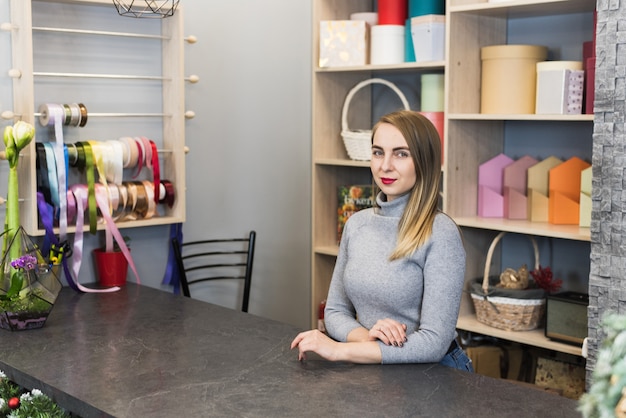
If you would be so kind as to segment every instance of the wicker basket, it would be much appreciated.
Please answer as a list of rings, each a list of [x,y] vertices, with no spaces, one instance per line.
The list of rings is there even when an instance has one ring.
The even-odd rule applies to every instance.
[[[341,134],[349,157],[354,160],[367,161],[371,160],[371,140],[372,130],[351,130],[348,126],[347,117],[350,104],[354,95],[363,87],[372,84],[382,84],[387,86],[393,90],[400,98],[405,110],[411,109],[406,98],[396,85],[386,80],[378,78],[373,78],[362,81],[351,89],[345,99],[342,111],[342,129]]]
[[[505,232],[501,232],[494,239],[488,251],[484,275],[482,279],[478,279],[472,285],[471,295],[475,308],[478,321],[492,327],[509,331],[526,331],[538,328],[542,321],[545,311],[546,300],[543,289],[516,290],[495,288],[495,284],[500,281],[498,277],[489,277],[489,268],[495,248]],[[537,245],[534,239],[529,236],[534,249],[535,269],[539,269],[539,255]]]

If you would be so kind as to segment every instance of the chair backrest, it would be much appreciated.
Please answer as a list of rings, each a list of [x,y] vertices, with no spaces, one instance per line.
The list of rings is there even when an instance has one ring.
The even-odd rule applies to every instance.
[[[187,297],[191,297],[190,286],[198,283],[216,280],[243,280],[243,295],[241,309],[244,313],[248,311],[256,236],[256,232],[252,230],[246,238],[230,238],[193,241],[180,243],[175,237],[171,242],[180,275],[180,282],[182,294]]]

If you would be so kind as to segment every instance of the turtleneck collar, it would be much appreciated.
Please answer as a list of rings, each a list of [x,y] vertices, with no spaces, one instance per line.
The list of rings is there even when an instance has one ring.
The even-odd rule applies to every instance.
[[[406,205],[409,199],[410,193],[407,193],[395,199],[390,202],[386,200],[386,196],[383,192],[379,192],[376,198],[376,200],[378,207],[378,212],[381,216],[392,217],[401,217],[404,211]]]

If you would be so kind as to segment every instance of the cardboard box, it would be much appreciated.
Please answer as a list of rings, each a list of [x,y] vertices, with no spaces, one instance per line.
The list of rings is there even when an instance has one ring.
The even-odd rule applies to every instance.
[[[360,20],[338,20],[334,21],[320,21],[320,48],[319,67],[331,67],[354,66],[364,65],[368,63],[368,43],[369,35],[367,22]]]
[[[585,390],[585,384],[586,372],[584,366],[546,358],[539,358],[537,361],[537,366],[535,378],[535,383],[538,387],[556,390],[560,395],[573,399],[579,399]]]

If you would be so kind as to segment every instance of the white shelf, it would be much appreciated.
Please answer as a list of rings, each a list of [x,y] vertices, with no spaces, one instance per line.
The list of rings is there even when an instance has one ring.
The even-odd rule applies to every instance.
[[[383,65],[369,65],[357,66],[335,67],[317,67],[313,70],[318,73],[350,72],[380,72],[416,70],[443,70],[445,67],[445,61],[433,61],[431,62],[422,62],[418,63],[414,62],[409,62],[397,64]]]

